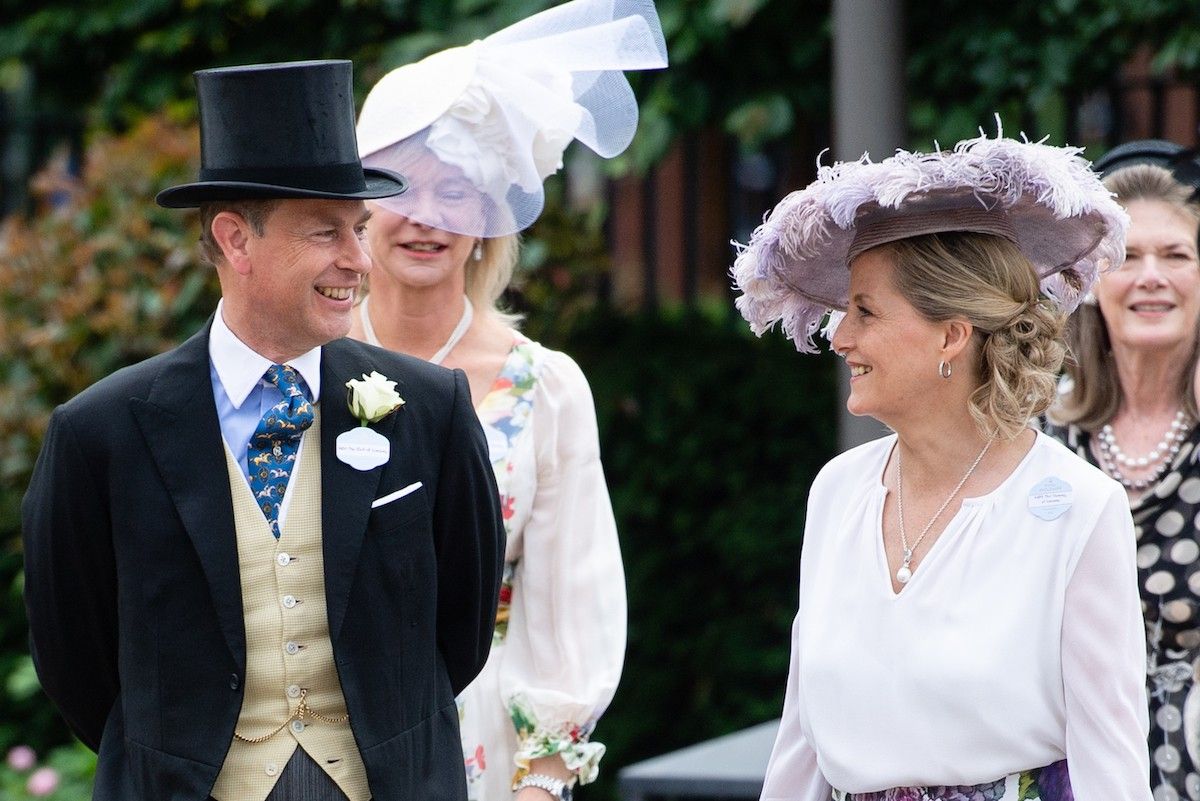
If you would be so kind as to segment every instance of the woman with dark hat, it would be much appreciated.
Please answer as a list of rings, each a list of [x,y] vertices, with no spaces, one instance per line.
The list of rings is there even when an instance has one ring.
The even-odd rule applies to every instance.
[[[1046,431],[1124,485],[1134,520],[1139,586],[1145,623],[1150,723],[1151,784],[1157,799],[1200,798],[1200,626],[1200,553],[1197,528],[1200,515],[1200,433],[1195,384],[1197,373],[1197,332],[1200,325],[1200,259],[1197,252],[1200,211],[1191,186],[1181,183],[1169,169],[1170,161],[1131,160],[1153,143],[1130,143],[1096,164],[1104,170],[1104,183],[1131,217],[1124,266],[1101,277],[1088,299],[1071,320],[1067,337],[1074,358],[1067,365],[1064,390],[1050,411]]]
[[[810,489],[785,706],[762,795],[769,800],[998,799],[1148,801],[1143,650],[1130,517],[1121,487],[1029,424],[1054,397],[1056,375],[1064,356],[1061,326],[1102,268],[1121,262],[1125,217],[1075,151],[1013,140],[980,138],[931,155],[902,152],[877,164],[865,160],[822,168],[815,184],[784,199],[743,248],[733,268],[739,308],[758,334],[779,322],[801,351],[815,352],[812,338],[831,309],[832,346],[851,368],[849,411],[883,421],[896,433],[845,452],[825,466]]]
[[[525,338],[499,303],[518,259],[518,233],[533,223],[543,208],[543,180],[561,166],[564,149],[576,138],[605,158],[621,153],[633,137],[639,110],[623,70],[664,68],[667,56],[657,16],[649,0],[574,0],[535,15],[469,46],[444,51],[386,74],[372,89],[359,116],[358,134],[365,165],[405,171],[413,186],[404,197],[375,204],[368,230],[374,261],[369,292],[358,306],[352,337],[467,371],[477,412],[487,435],[508,534],[505,575],[491,656],[481,676],[459,697],[465,766],[471,798],[487,801],[567,798],[573,786],[595,779],[605,747],[591,736],[619,681],[625,644],[626,612],[624,578],[615,525],[600,460],[595,416],[588,382],[571,358]]]

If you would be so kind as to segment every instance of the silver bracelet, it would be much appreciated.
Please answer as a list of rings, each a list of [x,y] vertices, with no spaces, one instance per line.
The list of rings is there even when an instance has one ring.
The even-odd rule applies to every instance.
[[[513,790],[518,791],[527,787],[533,787],[545,790],[553,795],[559,801],[571,801],[572,792],[566,781],[544,774],[531,773],[524,776],[517,784]]]

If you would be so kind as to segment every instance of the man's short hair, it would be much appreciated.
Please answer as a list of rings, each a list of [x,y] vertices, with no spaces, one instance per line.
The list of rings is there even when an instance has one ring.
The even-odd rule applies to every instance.
[[[201,220],[201,235],[199,241],[202,259],[215,267],[224,257],[220,247],[213,236],[211,226],[215,217],[222,212],[231,212],[237,214],[247,221],[255,235],[260,236],[264,235],[266,222],[279,203],[279,199],[246,199],[248,200],[217,201],[201,204],[199,208]]]

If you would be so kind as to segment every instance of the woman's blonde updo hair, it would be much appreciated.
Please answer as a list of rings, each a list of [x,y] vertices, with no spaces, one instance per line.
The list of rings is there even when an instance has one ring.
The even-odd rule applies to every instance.
[[[1072,356],[1066,371],[1071,387],[1058,401],[1048,415],[1051,421],[1060,425],[1073,424],[1088,432],[1096,432],[1115,417],[1123,401],[1123,390],[1111,352],[1111,343],[1105,321],[1098,305],[1086,303],[1073,315],[1067,330],[1067,340]],[[1167,169],[1155,165],[1141,164],[1119,169],[1104,179],[1104,184],[1124,207],[1137,200],[1160,201],[1174,207],[1200,228],[1200,206],[1191,201],[1192,189],[1179,183]],[[1193,370],[1197,357],[1197,344],[1193,342],[1190,355],[1184,362],[1187,368],[1181,371],[1175,386],[1167,389],[1175,394],[1181,408],[1194,419],[1200,419],[1196,398],[1192,388]]]
[[[1039,280],[1033,266],[1014,243],[1000,237],[980,233],[954,232],[918,236],[883,245],[895,258],[895,285],[924,318],[938,323],[963,317],[974,327],[975,372],[979,385],[969,398],[969,412],[983,435],[1012,440],[1028,427],[1030,421],[1046,409],[1055,397],[1056,380],[1066,352],[1062,337],[1066,317],[1047,302],[1041,302]]]

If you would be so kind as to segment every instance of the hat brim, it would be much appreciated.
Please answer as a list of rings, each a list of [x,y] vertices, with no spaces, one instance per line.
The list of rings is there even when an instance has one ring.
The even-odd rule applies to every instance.
[[[1037,271],[1043,294],[1063,312],[1073,311],[1101,271],[1121,265],[1128,217],[1073,147],[1059,148],[1040,143],[983,137],[958,143],[953,150],[926,154],[901,151],[877,164],[865,158],[820,168],[817,181],[782,200],[740,249],[731,274],[741,293],[735,304],[758,335],[778,322],[800,351],[817,352],[813,339],[828,311],[846,309],[850,277],[849,261],[859,222],[871,226],[871,215],[880,209],[901,218],[910,211],[924,224],[940,210],[947,211],[947,227],[912,230],[912,234],[953,231],[995,232],[990,223],[987,231],[959,225],[948,212],[958,208],[1004,215],[1015,243]]]
[[[378,168],[363,168],[365,189],[355,192],[337,192],[282,185],[233,181],[200,181],[163,189],[156,197],[157,204],[166,208],[192,208],[211,202],[244,200],[301,199],[370,200],[396,196],[408,190],[408,180],[394,171]]]
[[[1098,249],[1111,227],[1103,214],[1089,210],[1074,217],[1063,218],[1033,197],[1026,196],[1003,211],[1016,235],[1015,243],[1032,265],[1040,282],[1072,267]],[[833,310],[845,311],[849,302],[850,264],[857,232],[857,224],[846,228],[831,228],[818,251],[795,257],[791,270],[786,275],[786,282],[792,290],[814,302]],[[930,193],[904,204],[908,212],[937,210],[939,206],[948,214],[953,209],[980,205],[976,193]],[[895,238],[900,239],[925,233],[986,232],[948,223]],[[868,203],[859,209],[860,219],[881,211],[876,203]]]

